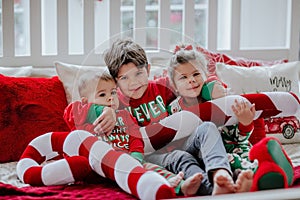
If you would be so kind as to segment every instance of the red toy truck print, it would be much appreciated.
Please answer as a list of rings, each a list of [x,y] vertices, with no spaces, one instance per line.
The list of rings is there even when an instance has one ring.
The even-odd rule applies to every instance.
[[[298,119],[294,116],[289,116],[291,117],[273,118],[269,118],[265,119],[265,129],[266,133],[283,133],[281,134],[285,137],[283,138],[289,139],[293,138],[298,129],[300,129],[300,124]]]

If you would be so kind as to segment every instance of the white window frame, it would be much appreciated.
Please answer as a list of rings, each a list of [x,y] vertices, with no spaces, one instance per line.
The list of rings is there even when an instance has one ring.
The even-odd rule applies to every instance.
[[[30,65],[40,67],[49,66],[53,66],[53,62],[57,60],[76,64],[93,65],[103,65],[104,63],[99,54],[94,50],[95,38],[94,0],[84,1],[84,17],[83,21],[84,25],[83,42],[84,47],[82,55],[70,55],[68,52],[68,0],[57,0],[57,55],[42,56],[42,43],[41,22],[42,24],[41,15],[41,0],[30,0],[30,56],[15,56],[14,49],[14,24],[13,1],[9,0],[2,0],[3,52],[3,57],[0,58],[0,66],[19,66]],[[244,57],[251,59],[273,60],[285,58],[291,61],[299,60],[300,5],[300,0],[286,0],[291,2],[291,18],[289,43],[287,47],[274,49],[261,49],[241,50],[239,46],[240,30],[240,22],[241,0],[232,0],[232,29],[230,37],[235,39],[231,41],[231,49],[219,51],[233,56]],[[120,35],[121,29],[120,12],[121,0],[102,0],[103,6],[107,12],[102,12],[103,20],[109,27],[103,31],[103,41],[111,40],[106,45],[110,45],[113,40]],[[159,33],[159,46],[157,51],[151,51],[147,52],[150,62],[162,58],[168,59],[169,54],[158,49],[168,49],[170,45],[168,38],[169,36],[166,30],[169,28],[170,5],[170,1],[163,0],[159,0],[159,25],[160,29]],[[218,51],[217,46],[217,27],[218,19],[217,15],[218,7],[218,0],[208,0],[208,9],[207,48],[212,51]],[[142,46],[145,45],[145,32],[139,30],[144,27],[145,22],[146,0],[135,0],[134,9],[134,40]],[[194,1],[190,0],[183,0],[184,11],[183,14],[183,36],[184,34],[183,43],[188,38],[193,38],[194,32],[193,24],[188,22],[194,21]]]

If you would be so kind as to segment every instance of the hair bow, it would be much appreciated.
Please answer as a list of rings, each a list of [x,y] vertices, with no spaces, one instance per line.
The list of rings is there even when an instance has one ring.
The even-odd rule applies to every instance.
[[[182,49],[185,50],[189,50],[187,51],[192,50],[193,50],[193,49],[192,45],[188,45],[184,47],[185,46],[181,46],[181,47],[177,45],[176,45],[174,50],[174,54],[180,50]]]

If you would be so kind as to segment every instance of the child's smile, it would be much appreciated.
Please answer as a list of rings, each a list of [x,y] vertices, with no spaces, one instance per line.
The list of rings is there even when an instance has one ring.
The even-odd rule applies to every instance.
[[[118,85],[124,95],[130,98],[137,99],[141,98],[142,96],[146,90],[148,85],[148,73],[146,68],[144,67],[139,68],[133,63],[127,63],[129,64],[125,64],[120,68],[117,79]]]
[[[202,76],[202,75],[198,68],[191,62],[189,63],[181,64],[178,66],[176,68],[174,76],[174,84],[176,89],[180,95],[184,98],[196,98],[200,93],[204,82]]]

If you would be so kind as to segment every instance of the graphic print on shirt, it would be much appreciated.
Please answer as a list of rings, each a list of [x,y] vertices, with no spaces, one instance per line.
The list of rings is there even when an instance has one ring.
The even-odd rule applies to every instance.
[[[134,116],[139,124],[143,124],[143,123],[151,121],[151,119],[161,118],[167,116],[166,108],[165,104],[161,95],[157,95],[154,100],[142,104],[135,108],[131,107],[130,106],[125,108],[128,111]]]
[[[127,134],[127,128],[128,128],[125,124],[123,119],[120,115],[119,117],[118,115],[116,125],[111,134],[107,136],[104,134],[102,134],[97,136],[99,140],[104,141],[110,144],[114,149],[121,150],[128,152],[129,150],[129,134]]]

